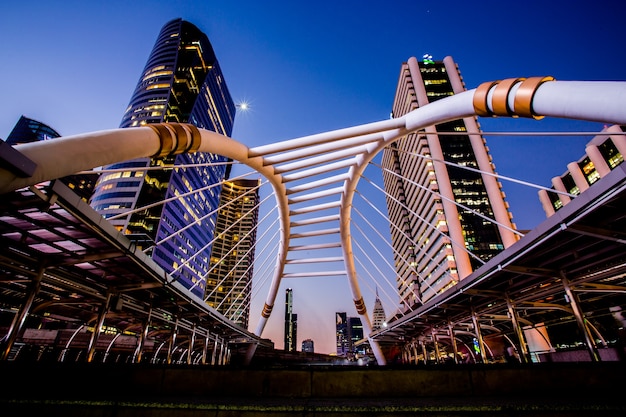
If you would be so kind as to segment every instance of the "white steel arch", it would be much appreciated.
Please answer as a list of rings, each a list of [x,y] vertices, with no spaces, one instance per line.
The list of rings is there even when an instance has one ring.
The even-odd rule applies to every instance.
[[[247,165],[268,179],[274,191],[280,219],[280,240],[272,281],[255,334],[261,335],[273,308],[282,278],[308,276],[346,275],[349,281],[354,303],[368,338],[372,331],[371,322],[362,297],[353,254],[350,224],[353,197],[361,175],[370,161],[385,147],[407,134],[435,124],[470,116],[487,116],[540,118],[548,116],[626,125],[626,82],[554,81],[551,76],[513,79],[484,83],[475,89],[442,99],[413,111],[401,117],[250,148],[232,138],[188,125],[166,124],[96,132],[15,146],[17,150],[37,166],[30,177],[21,177],[7,168],[0,168],[0,193],[5,193],[24,187],[113,163],[138,158],[199,151],[222,155]],[[345,269],[333,271],[312,270],[300,274],[284,273],[287,264],[319,264],[342,261]],[[321,251],[330,248],[341,248],[343,256],[339,258],[325,256],[304,258],[293,255],[301,251]],[[385,364],[385,359],[376,341],[369,340],[378,364]],[[311,243],[311,238],[330,237],[337,240],[323,243]],[[314,227],[304,232],[298,230],[303,226]],[[336,227],[327,227],[328,223],[336,223]],[[317,215],[328,210],[331,214]]]

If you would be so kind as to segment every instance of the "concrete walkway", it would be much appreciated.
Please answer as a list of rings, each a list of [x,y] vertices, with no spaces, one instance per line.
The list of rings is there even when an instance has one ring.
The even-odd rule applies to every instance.
[[[215,367],[116,366],[97,364],[32,364],[0,363],[1,386],[0,393],[0,407],[6,415],[86,416],[128,417],[157,416],[161,417],[212,416],[399,416],[419,415],[446,416],[508,415],[515,416],[626,416],[626,402],[619,392],[623,387],[624,363],[600,363],[536,364],[525,366],[499,365],[401,368],[309,367],[266,369]]]

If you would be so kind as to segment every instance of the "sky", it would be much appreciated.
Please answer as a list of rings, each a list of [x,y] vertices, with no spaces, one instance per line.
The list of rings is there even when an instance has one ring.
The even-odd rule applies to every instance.
[[[162,25],[178,16],[196,25],[209,36],[235,103],[248,102],[251,110],[237,115],[232,137],[251,147],[321,132],[388,119],[402,62],[428,53],[437,61],[449,55],[457,62],[468,90],[484,82],[507,78],[551,75],[558,80],[626,80],[626,55],[623,31],[626,1],[528,1],[521,3],[455,0],[443,1],[398,0],[236,1],[157,1],[24,0],[0,5],[0,138],[6,138],[21,115],[46,123],[65,136],[117,127]],[[551,178],[565,173],[567,163],[580,159],[592,135],[576,137],[486,137],[498,174],[549,187]],[[317,352],[334,352],[334,311],[344,311],[356,316],[346,283],[322,280],[313,284],[294,283],[294,312],[298,314],[298,348],[304,338],[313,338]],[[484,132],[536,131],[599,131],[600,124],[556,119],[531,120],[478,118]],[[534,189],[502,182],[517,228],[532,229],[545,218]],[[265,334],[282,349],[282,304],[284,291],[280,292]],[[372,295],[365,299],[369,311],[373,309]],[[259,316],[253,304],[252,316]]]

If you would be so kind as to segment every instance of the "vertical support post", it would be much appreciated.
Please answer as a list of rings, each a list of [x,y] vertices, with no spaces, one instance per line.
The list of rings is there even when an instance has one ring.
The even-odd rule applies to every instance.
[[[171,335],[169,341],[167,355],[167,363],[168,365],[172,363],[172,357],[176,342],[179,320],[178,315],[175,320],[175,323],[173,328],[172,329]]]
[[[455,364],[459,364],[459,359],[458,348],[454,331],[452,323],[448,320],[448,332],[453,350],[454,360]]]
[[[526,341],[521,327],[519,323],[519,316],[511,298],[507,293],[506,298],[508,312],[511,319],[512,325],[518,340],[519,350],[519,354],[521,363],[529,363],[531,362],[529,353]]]
[[[208,364],[207,363],[207,354],[210,337],[210,333],[208,329],[206,331],[206,335],[205,335],[203,348],[201,362],[204,365]]]
[[[196,330],[196,326],[197,325],[193,324],[192,331],[190,337],[188,349],[187,354],[187,364],[190,365],[192,364],[192,356],[195,342]]]
[[[420,343],[422,351],[423,359],[423,361],[425,365],[428,364],[428,354],[425,343],[423,339],[420,339],[419,343]]]
[[[45,265],[41,265],[31,284],[30,291],[27,298],[22,305],[14,317],[7,333],[7,338],[5,344],[0,360],[7,360],[11,350],[18,336],[21,332],[27,317],[30,311],[35,298],[39,292],[41,286],[41,282],[46,269]]]
[[[415,343],[415,341],[414,340],[411,344],[412,358],[415,365],[419,364],[418,359],[418,354],[417,347]]]
[[[133,359],[133,363],[141,363],[144,348],[146,339],[149,332],[149,328],[151,323],[151,318],[153,307],[151,304],[149,307],[148,315],[143,327],[138,344],[135,350]]]
[[[436,363],[440,363],[440,353],[436,331],[436,330],[433,326],[431,329],[431,334],[433,342],[434,347],[435,361]]]
[[[219,336],[215,335],[215,339],[213,348],[211,361],[211,365],[216,365],[217,354],[218,344],[218,337]]]
[[[101,330],[105,320],[110,308],[110,304],[112,297],[112,293],[108,292],[105,300],[101,305],[98,317],[88,345],[87,352],[86,362],[91,363],[95,354],[98,339],[101,333]]]
[[[219,342],[219,351],[217,359],[217,365],[222,365],[223,353],[223,348],[224,348],[223,344],[223,340]]]
[[[580,306],[580,302],[577,295],[571,288],[570,283],[562,270],[560,275],[568,302],[569,302],[580,330],[584,336],[585,342],[592,361],[597,362],[601,361],[601,359],[594,340],[588,327],[585,322],[584,314]]]
[[[473,307],[471,311],[472,316],[472,320],[479,346],[480,353],[482,362],[487,364],[487,358],[484,343],[480,326],[477,315]]]

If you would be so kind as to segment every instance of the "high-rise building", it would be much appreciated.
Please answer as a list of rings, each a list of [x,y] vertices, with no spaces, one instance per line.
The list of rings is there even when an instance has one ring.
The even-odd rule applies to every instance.
[[[347,316],[346,312],[336,312],[336,352],[338,356],[347,356],[350,350],[350,341],[348,331],[348,323]]]
[[[386,321],[386,314],[383,307],[382,303],[378,295],[378,291],[376,291],[376,297],[374,307],[372,313],[372,330],[375,331],[381,329],[384,325]]]
[[[351,359],[355,357],[356,354],[365,354],[366,350],[366,345],[361,345],[358,349],[356,343],[364,338],[363,326],[360,317],[348,317],[346,312],[336,312],[336,344],[337,348],[336,352],[338,356],[346,357]]]
[[[558,192],[549,192],[543,189],[538,192],[540,200],[548,218],[574,198],[592,186],[595,182],[609,174],[615,168],[624,162],[624,155],[626,155],[626,138],[624,134],[624,127],[613,125],[604,128],[603,133],[594,137],[586,146],[585,153],[578,161],[572,162],[567,165],[568,170],[563,174],[552,179],[552,189]]]
[[[144,250],[167,272],[198,296],[204,295],[206,274],[209,269],[211,248],[215,227],[220,194],[220,184],[229,174],[227,159],[221,156],[205,153],[194,153],[161,158],[144,158],[111,165],[106,168],[119,170],[102,174],[91,202],[92,207],[136,242],[146,242]],[[189,123],[230,137],[235,114],[235,107],[213,49],[206,35],[192,24],[181,19],[175,19],[163,25],[119,127],[129,128],[156,123]]]
[[[259,180],[239,180],[225,182],[221,191],[220,205],[215,232],[210,261],[210,267],[206,281],[205,300],[208,304],[226,317],[246,328],[248,327],[250,297],[256,238],[256,228],[258,217],[259,191]]]
[[[55,139],[61,136],[58,132],[46,124],[22,115],[6,139],[6,143],[13,146],[19,144]],[[85,173],[72,175],[61,178],[60,181],[67,185],[71,189],[86,202],[91,196],[98,178],[98,174]]]
[[[361,354],[365,354],[366,350],[366,345],[364,344],[357,346],[357,342],[364,338],[364,334],[362,322],[360,317],[348,317],[348,331],[349,347],[349,351],[352,355]]]
[[[422,131],[410,134],[387,147],[383,153],[383,174],[395,261],[397,268],[397,286],[404,309],[423,303],[466,277],[475,269],[518,239],[500,184],[493,175],[495,169],[475,116],[427,127]],[[422,62],[413,57],[402,64],[393,107],[393,116],[398,117],[442,98],[465,91],[465,87],[456,64],[450,56],[441,61],[426,59]]]
[[[285,312],[285,320],[284,324],[285,328],[284,337],[284,350],[290,352],[296,352],[297,334],[297,314],[293,314],[293,290],[290,288],[286,289]]]

